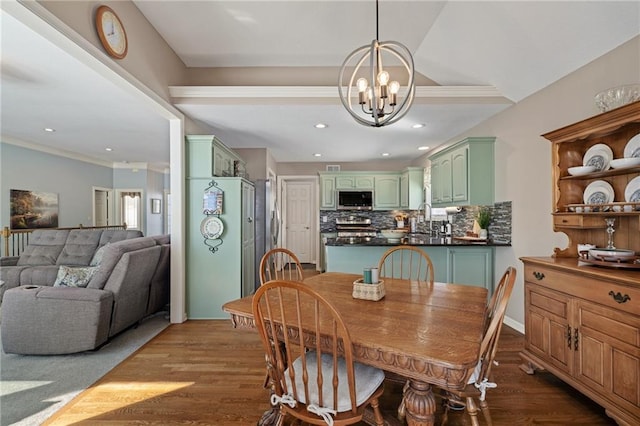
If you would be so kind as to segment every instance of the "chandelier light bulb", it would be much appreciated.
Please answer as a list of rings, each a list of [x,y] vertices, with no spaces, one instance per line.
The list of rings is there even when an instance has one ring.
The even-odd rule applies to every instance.
[[[366,79],[364,78],[359,78],[356,83],[357,88],[360,93],[364,92],[367,88],[368,87],[368,83]]]
[[[400,86],[399,82],[397,81],[391,81],[391,83],[389,83],[389,89],[390,93],[395,95],[396,94],[398,93]]]
[[[378,74],[378,78],[377,78],[380,85],[387,85],[389,81],[389,74],[387,71],[383,71]]]

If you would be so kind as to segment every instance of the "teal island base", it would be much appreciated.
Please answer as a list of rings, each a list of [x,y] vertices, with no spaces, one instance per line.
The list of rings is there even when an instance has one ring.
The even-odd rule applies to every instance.
[[[486,288],[492,295],[494,282],[494,259],[495,247],[489,246],[467,245],[438,246],[428,245],[414,245],[430,257],[434,266],[435,280],[439,282],[443,282],[478,286]],[[392,246],[388,245],[377,246],[373,245],[326,245],[326,272],[341,272],[361,274],[365,268],[377,266],[381,256]]]

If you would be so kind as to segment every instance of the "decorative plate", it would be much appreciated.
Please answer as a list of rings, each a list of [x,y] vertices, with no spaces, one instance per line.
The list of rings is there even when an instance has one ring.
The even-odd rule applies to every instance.
[[[613,187],[607,182],[602,180],[598,180],[593,182],[587,186],[584,192],[584,204],[607,204],[613,202],[615,193]]]
[[[216,216],[208,216],[202,220],[200,229],[203,236],[208,239],[218,239],[222,234],[224,230],[224,225],[220,218]]]
[[[628,183],[625,189],[625,201],[630,202],[640,202],[640,176],[637,176]]]
[[[636,157],[640,157],[640,133],[632,137],[626,145],[624,151],[624,157],[627,158]]]
[[[597,167],[597,171],[603,171],[608,170],[610,166],[610,162],[613,158],[613,153],[610,147],[604,144],[596,144],[589,148],[585,154],[583,158],[583,166],[593,166]]]

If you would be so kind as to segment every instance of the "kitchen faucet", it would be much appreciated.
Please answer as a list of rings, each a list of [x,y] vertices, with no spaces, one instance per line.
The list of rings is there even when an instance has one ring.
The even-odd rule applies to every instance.
[[[421,211],[424,207],[425,214],[424,212],[424,219],[427,219],[426,214],[427,206],[429,209],[429,215],[428,219],[429,223],[429,236],[432,236],[432,205],[426,202],[424,202],[419,205],[418,210],[418,217],[421,217]]]

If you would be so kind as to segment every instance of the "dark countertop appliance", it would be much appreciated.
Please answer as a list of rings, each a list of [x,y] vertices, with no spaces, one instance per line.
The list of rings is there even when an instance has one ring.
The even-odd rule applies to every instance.
[[[337,193],[337,209],[342,210],[372,210],[373,202],[373,191],[350,190],[346,191],[340,189]]]

